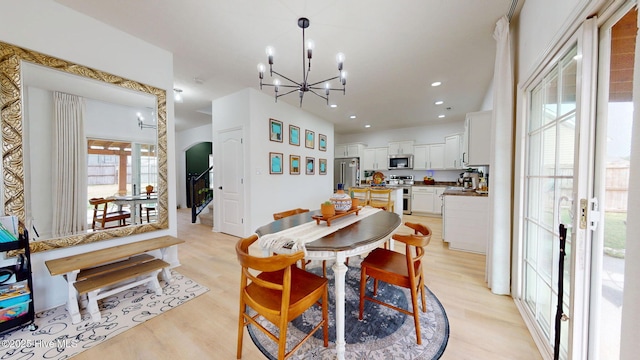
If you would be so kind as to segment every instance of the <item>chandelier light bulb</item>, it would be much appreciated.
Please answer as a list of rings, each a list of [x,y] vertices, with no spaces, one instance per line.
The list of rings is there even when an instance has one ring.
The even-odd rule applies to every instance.
[[[259,63],[257,66],[257,67],[259,74],[259,78],[262,79],[263,79],[265,70],[265,65],[263,63]]]
[[[274,79],[273,82],[274,88],[276,93],[277,92],[279,91],[279,87],[281,83],[279,79]]]
[[[336,59],[338,66],[338,70],[341,71],[342,71],[345,58],[345,56],[343,53],[339,53],[336,55]]]
[[[325,93],[328,97],[329,96],[330,90],[330,84],[331,83],[327,82],[325,84]]]
[[[340,76],[340,80],[342,85],[344,86],[346,85],[347,73],[346,71],[341,71]]]
[[[269,46],[268,46],[265,51],[268,57],[268,60],[270,65],[273,65],[273,59],[275,51],[273,47]]]
[[[310,59],[312,58],[312,53],[315,46],[313,40],[308,40],[307,43],[307,58]]]

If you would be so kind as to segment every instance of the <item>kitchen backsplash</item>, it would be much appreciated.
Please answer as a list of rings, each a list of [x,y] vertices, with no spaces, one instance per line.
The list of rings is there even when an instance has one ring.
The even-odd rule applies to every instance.
[[[385,179],[388,179],[390,175],[413,175],[415,181],[421,181],[425,176],[429,176],[433,178],[437,182],[455,182],[465,170],[461,169],[457,170],[390,170],[380,171],[385,175]],[[488,174],[488,166],[483,167],[474,167],[474,169],[478,169],[478,171],[482,171],[484,174]],[[370,177],[362,180],[370,180],[371,176]],[[373,170],[369,173],[373,174]]]

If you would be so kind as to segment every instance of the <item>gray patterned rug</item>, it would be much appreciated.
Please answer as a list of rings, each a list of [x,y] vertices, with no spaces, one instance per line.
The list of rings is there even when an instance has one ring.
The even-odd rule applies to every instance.
[[[168,284],[161,280],[163,294],[158,296],[144,285],[135,287],[99,301],[99,306],[102,317],[99,322],[92,322],[89,313],[82,312],[82,321],[78,324],[73,325],[64,305],[36,314],[35,324],[39,327],[34,331],[29,331],[27,327],[0,336],[0,359],[67,359],[142,323],[156,316],[172,309],[200,295],[206,293],[209,289],[172,270],[173,282]]]
[[[449,335],[449,325],[445,310],[434,294],[426,287],[427,313],[420,313],[420,321],[422,345],[417,345],[413,318],[404,314],[369,301],[365,301],[364,320],[358,321],[360,270],[356,258],[352,258],[347,271],[346,280],[345,336],[346,340],[346,359],[439,359],[445,350]],[[329,282],[329,326],[329,347],[323,347],[321,329],[289,358],[291,359],[334,359],[336,355],[335,348],[335,320],[334,279],[332,270],[328,266],[327,275]],[[287,351],[308,333],[309,329],[321,319],[321,309],[315,305],[290,323],[287,332]],[[383,301],[392,303],[401,308],[410,309],[410,291],[379,282],[378,295]],[[277,345],[259,330],[250,325],[248,329],[251,338],[255,344],[268,359],[276,359]],[[262,324],[277,335],[277,328],[264,319]],[[373,289],[373,280],[367,282],[367,292],[371,293]],[[321,269],[311,269],[312,272],[320,273]]]

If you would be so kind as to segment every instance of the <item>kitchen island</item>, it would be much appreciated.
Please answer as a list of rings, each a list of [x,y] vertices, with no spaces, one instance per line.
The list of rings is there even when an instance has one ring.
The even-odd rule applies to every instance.
[[[402,218],[403,214],[403,187],[394,185],[377,186],[371,185],[371,186],[363,184],[357,187],[362,189],[379,188],[387,188],[392,189],[391,199],[394,203],[394,212]]]
[[[443,194],[444,207],[443,214],[443,230],[442,234],[443,240],[448,243],[450,249],[486,254],[489,235],[489,209],[488,194],[474,191],[466,191],[448,188]]]

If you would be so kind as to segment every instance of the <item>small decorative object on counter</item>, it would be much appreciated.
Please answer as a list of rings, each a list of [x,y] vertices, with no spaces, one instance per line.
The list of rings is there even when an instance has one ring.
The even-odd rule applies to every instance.
[[[351,198],[352,203],[351,208],[352,209],[357,209],[359,205],[359,199],[357,198]]]
[[[350,196],[344,192],[343,188],[343,184],[339,183],[337,186],[337,192],[330,197],[330,200],[334,205],[336,213],[340,213],[345,212],[351,209],[352,204],[352,200]]]
[[[321,204],[321,213],[324,218],[329,218],[335,215],[335,209],[334,205],[331,201],[327,201]]]

